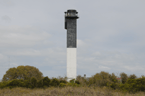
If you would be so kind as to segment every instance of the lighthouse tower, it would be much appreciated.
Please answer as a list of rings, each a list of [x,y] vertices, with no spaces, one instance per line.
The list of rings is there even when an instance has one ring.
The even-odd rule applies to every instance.
[[[65,28],[67,31],[67,79],[68,77],[67,81],[70,81],[72,79],[76,79],[76,75],[77,59],[76,60],[77,53],[77,25],[76,27],[77,23],[77,19],[79,18],[77,15],[78,12],[75,10],[67,10],[67,12],[65,12]]]

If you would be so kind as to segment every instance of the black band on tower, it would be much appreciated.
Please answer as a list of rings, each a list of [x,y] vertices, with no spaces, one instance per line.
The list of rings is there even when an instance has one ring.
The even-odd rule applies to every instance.
[[[69,11],[65,12],[65,29],[67,29],[67,48],[76,48],[77,46],[77,40],[76,42],[77,38],[77,34],[75,33],[77,33],[76,28],[76,22],[77,24],[76,19],[78,18],[77,13],[79,13],[75,11],[77,10],[67,10]]]

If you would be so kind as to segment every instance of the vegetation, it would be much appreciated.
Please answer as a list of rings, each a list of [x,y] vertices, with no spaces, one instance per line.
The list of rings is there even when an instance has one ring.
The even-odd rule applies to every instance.
[[[0,82],[0,96],[2,90],[10,90],[18,88],[18,89],[23,90],[33,89],[36,90],[42,90],[48,89],[50,93],[48,94],[51,94],[47,96],[53,96],[54,93],[56,95],[60,94],[64,96],[66,96],[63,94],[70,94],[70,96],[78,96],[76,95],[83,96],[87,95],[102,96],[117,96],[114,94],[129,94],[145,94],[144,92],[145,90],[145,77],[143,76],[139,78],[133,74],[129,76],[127,74],[123,73],[120,74],[120,77],[118,77],[122,79],[120,82],[117,78],[119,78],[114,74],[113,73],[111,74],[108,73],[103,71],[99,73],[97,73],[93,76],[89,78],[83,77],[79,75],[80,76],[77,76],[76,80],[73,79],[68,82],[66,81],[67,79],[66,77],[50,78],[46,76],[47,77],[43,77],[42,74],[37,68],[29,66],[19,66],[16,68],[10,68],[6,73],[3,78],[3,80],[4,81]],[[101,90],[102,88],[102,91],[97,91],[98,89]],[[37,73],[40,76],[36,76]],[[125,95],[118,95],[121,96],[125,96]],[[55,90],[53,94],[53,89]],[[66,90],[62,92],[61,93],[62,90]],[[98,93],[98,92],[102,92],[102,93]],[[130,96],[131,95],[127,95],[126,96]],[[103,93],[105,92],[107,92],[108,93]],[[24,72],[22,71],[23,69],[24,71]],[[80,91],[80,92],[78,91],[79,89]],[[39,93],[42,94],[42,92]],[[26,88],[28,89],[23,89]],[[109,95],[104,95],[107,94]],[[144,95],[139,95],[142,96]]]
[[[145,93],[143,92],[139,92],[134,94],[125,92],[118,91],[114,90],[104,87],[103,88],[97,87],[93,88],[95,87],[61,87],[63,88],[57,87],[49,87],[45,89],[39,88],[38,90],[37,88],[33,89],[25,88],[18,87],[10,89],[8,88],[0,89],[0,96],[145,96]]]
[[[120,74],[120,75],[122,79],[122,83],[125,84],[126,83],[128,78],[127,74],[123,73]]]
[[[31,66],[18,66],[17,68],[13,67],[15,68],[11,68],[7,71],[6,72],[6,73],[3,77],[2,81],[7,81],[15,79],[19,79],[28,80],[30,81],[31,77],[35,77],[38,81],[39,80],[43,78],[43,74],[35,67]]]

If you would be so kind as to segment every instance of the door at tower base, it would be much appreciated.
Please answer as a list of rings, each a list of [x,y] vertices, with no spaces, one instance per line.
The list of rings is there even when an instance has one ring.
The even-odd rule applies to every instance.
[[[67,79],[68,77],[67,81],[70,81],[72,79],[76,79],[76,64],[77,66],[76,61],[76,48],[67,48]]]

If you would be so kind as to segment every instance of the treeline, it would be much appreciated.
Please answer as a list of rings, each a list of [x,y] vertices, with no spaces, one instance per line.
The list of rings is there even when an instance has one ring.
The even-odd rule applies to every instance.
[[[71,80],[71,82],[67,82],[67,79],[66,78],[62,78],[62,77],[58,79],[59,78],[53,78],[51,79],[47,77],[43,77],[42,71],[41,73],[39,70],[39,69],[33,66],[28,66],[28,65],[26,66],[18,66],[16,69],[15,67],[11,68],[10,69],[6,71],[6,73],[3,77],[2,82],[0,82],[0,88],[4,88],[9,87],[7,88],[19,87],[34,88],[44,88],[53,86],[56,87],[73,86],[78,86],[76,82],[78,81]]]
[[[47,77],[42,78],[44,79],[38,80],[34,77],[32,77],[29,82],[29,80],[18,79],[14,79],[9,81],[4,81],[0,82],[0,87],[1,89],[6,88],[22,87],[29,88],[33,88],[31,89],[36,88],[42,88],[53,87],[51,86],[55,87],[59,87],[72,86],[79,86],[80,83],[76,80],[76,82],[74,79],[69,82],[66,81],[66,78],[58,78],[60,79],[54,78],[51,79]]]
[[[145,91],[145,77],[143,76],[139,78],[137,78],[134,74],[129,76],[126,75],[128,74],[122,73],[121,72],[120,76],[122,79],[122,81],[121,81],[116,78],[118,77],[113,74],[114,73],[110,74],[102,71],[103,72],[98,73],[93,76],[89,78],[82,77],[78,75],[76,80],[72,80],[69,82],[67,82],[67,78],[53,78],[51,79],[47,77],[42,78],[44,79],[39,80],[34,77],[33,76],[30,80],[16,79],[11,80],[7,81],[0,82],[0,88],[12,88],[17,87],[34,88],[40,88],[55,87],[63,87],[67,86],[84,87],[106,87],[111,88],[115,90],[120,90],[129,92],[133,93],[141,91]]]
[[[77,81],[81,83],[79,84],[83,84],[81,85],[92,87],[90,86],[97,87],[107,87],[111,88],[115,90],[121,90],[125,92],[128,92],[133,93],[141,91],[145,91],[145,77],[143,76],[139,78],[136,77],[138,76],[133,75],[135,74],[128,76],[127,74],[123,73],[120,74],[121,81],[120,79],[118,80],[114,73],[110,74],[106,72],[101,71],[103,72],[98,73],[93,76],[89,78],[86,78],[86,79],[83,77],[79,76],[77,77]]]
[[[119,78],[121,78],[121,80],[119,79],[118,81],[118,78],[114,73],[110,74],[106,72],[103,71],[99,73],[97,73],[91,77],[89,78],[84,77],[80,76],[77,76],[76,80],[72,80],[69,82],[67,82],[67,78],[66,77],[52,78],[47,77],[43,77],[43,75],[36,67],[30,66],[19,66],[16,68],[10,68],[3,77],[2,82],[0,82],[0,88],[12,88],[17,87],[34,88],[45,88],[53,86],[54,87],[60,87],[71,86],[82,87],[80,86],[87,87],[106,87],[111,88],[115,90],[119,90],[126,91],[133,93],[141,91],[145,91],[145,77],[143,76],[139,78],[133,74],[133,75],[128,76],[127,74],[123,73],[121,73]]]

